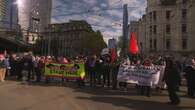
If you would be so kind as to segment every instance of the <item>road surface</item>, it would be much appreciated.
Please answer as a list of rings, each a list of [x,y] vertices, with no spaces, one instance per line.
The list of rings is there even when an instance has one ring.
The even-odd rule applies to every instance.
[[[195,99],[192,99],[185,97],[186,92],[180,92],[181,100],[181,104],[177,106],[167,105],[168,97],[165,91],[161,94],[153,93],[152,97],[148,97],[142,96],[137,95],[134,89],[132,88],[129,89],[127,93],[119,90],[113,90],[99,87],[95,88],[86,87],[82,88],[78,88],[75,84],[71,82],[63,84],[55,83],[48,84],[40,83],[22,84],[24,83],[13,81],[7,81],[0,84],[0,110],[195,110]]]

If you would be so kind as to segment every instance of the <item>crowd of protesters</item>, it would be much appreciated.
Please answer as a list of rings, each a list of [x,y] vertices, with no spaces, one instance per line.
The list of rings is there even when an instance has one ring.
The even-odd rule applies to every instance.
[[[119,58],[113,61],[110,55],[100,56],[92,55],[84,57],[77,57],[73,59],[69,59],[64,57],[58,57],[58,58],[47,56],[48,57],[42,56],[35,56],[30,52],[26,52],[28,53],[16,54],[6,55],[0,54],[0,81],[4,83],[5,76],[9,77],[14,78],[20,81],[24,80],[29,81],[36,80],[34,81],[38,82],[42,81],[44,69],[45,62],[57,62],[62,64],[66,64],[76,62],[80,62],[85,64],[86,80],[88,80],[91,87],[101,86],[104,87],[111,87],[116,90],[118,86],[122,88],[126,88],[128,83],[122,82],[117,82],[117,76],[120,65],[126,64],[129,65],[135,65],[137,66],[142,65],[146,66],[160,65],[164,65],[165,67],[164,75],[162,79],[166,84],[170,99],[172,104],[179,104],[180,100],[176,92],[177,92],[181,83],[181,78],[182,76],[186,79],[188,91],[188,97],[195,97],[195,58],[187,58],[181,61],[181,59],[177,60],[172,57],[164,57],[160,56],[156,57],[152,56],[153,57],[141,57],[123,58]],[[136,85],[136,89],[140,90],[140,94],[142,95],[151,96],[151,86],[140,86]],[[26,76],[26,79],[23,77]],[[158,89],[162,87],[156,88]]]

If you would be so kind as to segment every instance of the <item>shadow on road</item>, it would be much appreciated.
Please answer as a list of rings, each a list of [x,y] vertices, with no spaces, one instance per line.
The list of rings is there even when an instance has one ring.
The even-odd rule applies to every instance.
[[[187,110],[189,109],[194,110],[195,108],[193,107],[183,107],[168,105],[164,103],[162,103],[151,101],[146,101],[136,100],[120,97],[105,97],[97,96],[93,96],[91,97],[77,97],[78,99],[85,100],[89,100],[102,103],[107,103],[111,104],[115,106],[126,107],[130,109],[139,110]]]
[[[70,88],[76,93],[82,93],[89,94],[88,97],[77,96],[76,98],[80,100],[88,100],[101,103],[108,103],[113,105],[114,106],[125,107],[130,109],[139,110],[195,110],[195,107],[175,106],[169,105],[165,103],[161,102],[148,100],[140,99],[141,96],[139,95],[134,87],[131,88],[126,92],[119,90],[113,90],[110,88],[106,88],[98,87],[92,88],[88,86],[82,87],[78,87],[78,85],[74,82],[66,82],[62,83],[56,82],[49,83],[47,84],[43,82],[39,83],[32,82],[27,84],[30,86],[37,86],[48,87],[53,86]],[[168,95],[164,93],[153,93],[151,97],[156,96],[166,96],[168,99]],[[131,96],[136,97],[140,97],[137,99],[133,98],[132,100]]]

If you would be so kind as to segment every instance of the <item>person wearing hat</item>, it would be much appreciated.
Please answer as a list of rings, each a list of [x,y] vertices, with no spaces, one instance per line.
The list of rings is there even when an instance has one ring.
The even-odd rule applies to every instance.
[[[5,59],[4,55],[0,54],[0,82],[4,82],[6,72],[6,68]]]

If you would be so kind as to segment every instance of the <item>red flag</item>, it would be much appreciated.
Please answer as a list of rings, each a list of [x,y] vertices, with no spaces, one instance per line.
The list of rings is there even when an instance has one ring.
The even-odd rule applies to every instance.
[[[111,51],[111,63],[115,63],[114,62],[117,58],[117,54],[115,48],[112,48]]]
[[[130,37],[130,41],[129,44],[130,42],[129,48],[129,52],[134,55],[138,53],[139,49],[138,48],[136,37],[134,32],[132,32]]]

